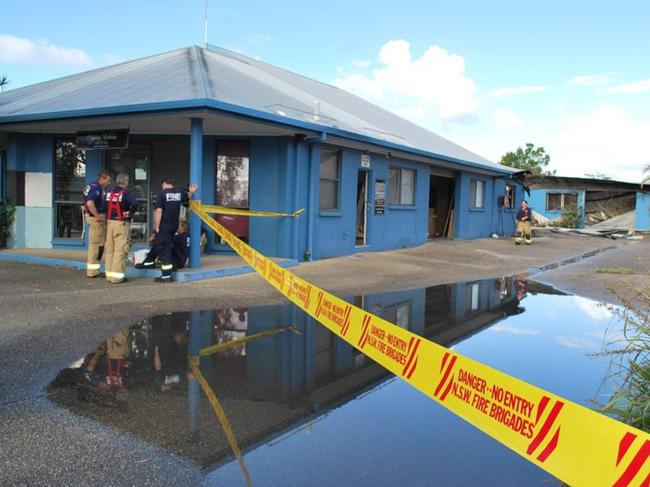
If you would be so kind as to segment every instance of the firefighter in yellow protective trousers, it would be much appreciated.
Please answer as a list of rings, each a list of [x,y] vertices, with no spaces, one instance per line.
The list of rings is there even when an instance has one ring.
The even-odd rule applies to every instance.
[[[107,219],[108,221],[105,248],[105,270],[106,280],[110,283],[121,283],[127,281],[125,274],[126,263],[131,244],[130,232],[131,226],[131,220],[137,209],[138,203],[134,195],[126,190],[129,184],[129,176],[123,172],[116,176],[116,185],[106,196]]]
[[[532,244],[532,212],[526,200],[522,201],[520,209],[519,209],[515,220],[517,228],[516,227],[517,235],[515,238],[515,244],[519,245],[524,242],[527,245]]]
[[[88,246],[86,272],[87,277],[92,278],[100,276],[101,259],[106,238],[106,228],[105,188],[112,181],[109,172],[103,171],[98,174],[98,179],[94,182],[84,188],[83,195],[83,203],[85,220],[88,225]]]

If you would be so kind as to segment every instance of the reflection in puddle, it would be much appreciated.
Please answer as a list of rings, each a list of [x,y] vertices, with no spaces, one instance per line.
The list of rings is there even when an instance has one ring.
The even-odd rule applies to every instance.
[[[196,377],[188,368],[188,357],[201,355],[198,368],[216,397],[254,478],[268,485],[332,484],[331,471],[343,472],[342,483],[368,483],[431,479],[435,472],[454,466],[469,484],[471,478],[491,482],[480,469],[467,468],[462,460],[453,458],[453,445],[463,437],[462,452],[474,462],[503,462],[503,456],[513,455],[489,440],[490,450],[481,451],[482,435],[400,381],[392,381],[390,374],[290,304],[284,305],[197,311],[156,316],[119,331],[73,366],[62,371],[49,388],[54,401],[75,413],[94,419],[150,441],[206,467],[221,465],[209,478],[220,484],[245,483],[232,454],[234,449]],[[590,362],[582,352],[557,337],[596,341],[594,329],[605,333],[594,303],[587,300],[570,302],[573,298],[540,283],[514,278],[503,278],[345,299],[394,323],[483,362],[583,403],[592,397],[596,390],[572,387],[564,387],[567,377],[550,377],[546,361],[552,352],[555,365],[563,369]],[[516,456],[509,461],[530,480],[548,477]],[[427,453],[448,433],[455,441],[439,450],[435,461]],[[349,461],[363,463],[362,457],[375,458],[372,472],[355,470]],[[365,419],[385,413],[389,414],[380,428],[364,426]],[[388,463],[414,466],[408,475],[396,476]],[[590,319],[594,326],[575,324],[576,312]],[[354,443],[356,450],[341,458],[346,443]],[[395,444],[384,458],[381,442]],[[598,385],[604,374],[590,371]],[[559,319],[548,320],[552,313],[559,313]],[[414,427],[418,434],[403,434]],[[545,366],[535,365],[536,355]],[[568,327],[562,317],[573,320]],[[500,476],[496,483],[507,484]]]

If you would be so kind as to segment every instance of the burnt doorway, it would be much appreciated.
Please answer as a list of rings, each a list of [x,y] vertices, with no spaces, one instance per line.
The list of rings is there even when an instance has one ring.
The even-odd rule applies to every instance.
[[[356,233],[355,246],[367,246],[367,227],[368,205],[368,181],[369,179],[367,171],[360,170],[358,172],[357,195],[356,201],[357,205]]]
[[[450,238],[454,238],[454,222],[455,218],[454,211],[455,183],[455,179],[451,177],[436,175],[431,174],[430,179],[429,208],[428,227],[428,232],[429,238],[439,238],[443,237]]]

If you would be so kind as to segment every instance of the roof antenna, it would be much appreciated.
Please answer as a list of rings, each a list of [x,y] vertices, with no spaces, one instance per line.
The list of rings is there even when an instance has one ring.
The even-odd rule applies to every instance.
[[[205,0],[204,24],[204,48],[207,49],[208,47],[208,0]]]

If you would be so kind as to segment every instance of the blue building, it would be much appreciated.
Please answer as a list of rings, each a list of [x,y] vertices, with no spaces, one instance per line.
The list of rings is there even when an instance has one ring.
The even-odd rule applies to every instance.
[[[303,207],[306,211],[299,219],[254,219],[220,216],[219,220],[266,255],[306,260],[419,245],[434,237],[469,239],[513,232],[513,214],[524,194],[513,178],[513,170],[489,161],[445,139],[342,90],[223,49],[188,47],[6,92],[0,95],[0,196],[17,206],[17,215],[9,245],[18,248],[84,247],[85,235],[81,206],[81,190],[103,169],[131,174],[131,188],[142,203],[133,225],[133,241],[146,242],[151,228],[152,200],[163,177],[174,176],[181,185],[197,181],[201,187],[197,197],[205,203],[258,210],[290,212]],[[229,251],[217,237],[209,235],[210,252]],[[192,225],[193,243],[198,244],[199,224]]]
[[[648,187],[641,188],[639,184],[599,179],[550,176],[536,176],[526,178],[530,189],[529,205],[534,211],[551,220],[556,220],[560,218],[570,209],[575,209],[578,214],[578,228],[593,225],[619,216],[628,215],[628,219],[620,220],[623,224],[621,228],[629,227],[630,230],[645,231],[650,230],[650,192]],[[616,220],[611,220],[611,224],[615,227],[620,223]]]

